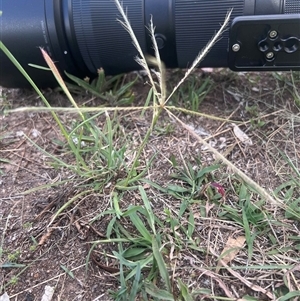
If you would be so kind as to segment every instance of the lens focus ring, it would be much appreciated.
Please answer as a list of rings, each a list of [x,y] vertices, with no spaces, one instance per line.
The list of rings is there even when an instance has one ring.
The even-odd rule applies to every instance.
[[[74,28],[77,42],[82,56],[89,70],[94,74],[101,67],[113,73],[125,72],[134,69],[135,64],[134,57],[138,54],[128,33],[116,19],[123,20],[114,2],[115,1],[100,0],[72,0],[72,9]],[[143,0],[125,0],[122,5],[126,11],[132,27],[139,42],[143,50],[146,50],[145,32],[143,8]]]

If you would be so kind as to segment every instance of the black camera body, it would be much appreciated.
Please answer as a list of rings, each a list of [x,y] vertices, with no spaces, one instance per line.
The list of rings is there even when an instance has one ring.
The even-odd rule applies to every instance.
[[[122,2],[142,50],[146,53],[153,54],[152,44],[147,27],[152,17],[156,30],[155,38],[158,45],[161,57],[168,68],[185,68],[189,67],[200,50],[204,48],[223,22],[228,11],[233,8],[229,28],[202,61],[198,67],[227,67],[239,71],[300,70],[300,52],[299,48],[300,32],[300,0],[123,0]],[[116,74],[139,69],[140,67],[135,61],[137,52],[132,43],[130,36],[118,21],[121,17],[113,0],[1,0],[0,5],[1,14],[0,21],[0,39],[12,53],[38,86],[43,87],[57,86],[57,84],[51,72],[34,68],[28,64],[46,66],[40,51],[40,47],[46,50],[62,74],[66,71],[78,77],[96,77],[98,68],[103,68],[106,74]],[[8,87],[28,87],[28,83],[1,50],[0,53],[0,85]]]

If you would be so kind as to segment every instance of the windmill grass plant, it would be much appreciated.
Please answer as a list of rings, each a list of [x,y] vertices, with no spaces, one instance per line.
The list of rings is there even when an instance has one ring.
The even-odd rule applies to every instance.
[[[28,137],[27,138],[37,149],[51,160],[51,164],[56,168],[67,170],[72,174],[71,178],[31,189],[24,193],[29,193],[74,181],[78,189],[55,213],[48,222],[47,229],[51,229],[61,215],[81,200],[105,190],[109,193],[109,202],[104,210],[95,214],[90,220],[90,227],[105,217],[108,221],[106,231],[101,239],[89,241],[89,250],[86,260],[86,268],[87,274],[96,249],[100,246],[110,245],[113,250],[109,255],[105,252],[97,251],[101,255],[116,262],[112,270],[119,283],[118,289],[111,291],[110,296],[115,300],[237,300],[238,293],[230,290],[230,288],[215,270],[220,269],[233,277],[254,294],[244,293],[238,300],[261,300],[261,296],[270,300],[290,300],[300,295],[298,286],[282,282],[285,290],[279,292],[276,288],[262,287],[247,279],[246,274],[250,271],[271,270],[275,273],[284,269],[292,275],[294,266],[291,260],[287,266],[280,250],[281,243],[276,227],[285,227],[285,223],[272,213],[279,211],[285,212],[285,219],[300,220],[299,199],[296,192],[299,187],[299,173],[293,162],[282,153],[282,156],[295,172],[296,176],[272,193],[265,190],[214,148],[178,117],[178,112],[217,120],[226,123],[230,120],[207,115],[197,111],[199,105],[191,87],[192,110],[186,109],[168,104],[212,47],[220,38],[230,19],[230,11],[225,18],[224,24],[198,56],[172,91],[168,93],[166,85],[166,70],[161,60],[155,38],[155,27],[151,20],[148,30],[152,40],[155,57],[146,57],[142,51],[120,1],[115,1],[121,16],[120,23],[129,34],[138,53],[136,60],[147,74],[150,87],[143,107],[132,106],[133,100],[130,90],[135,81],[119,86],[119,77],[109,80],[105,78],[103,70],[99,70],[98,76],[91,84],[68,74],[69,78],[86,90],[110,103],[124,106],[79,107],[70,92],[74,87],[67,86],[46,51],[40,50],[61,88],[69,100],[73,108],[60,108],[51,106],[43,94],[0,40],[0,47],[27,79],[45,104],[44,108],[35,108],[31,107],[6,110],[9,114],[27,111],[47,111],[51,113],[67,145],[65,149],[67,160],[49,153]],[[145,164],[141,166],[141,158],[148,145],[150,137],[163,114],[167,116],[213,154],[216,162],[205,167],[199,159],[197,169],[183,158],[181,164],[175,158],[169,160],[173,173],[173,183],[162,185],[150,179],[148,173],[157,158],[155,154],[150,157]],[[199,238],[199,219],[210,220],[209,206],[218,208],[216,217],[224,227],[235,228],[244,238],[244,243],[240,246],[232,246],[221,254],[215,252],[211,245],[203,243],[203,238]],[[125,112],[140,111],[142,116],[147,112],[151,112],[152,118],[151,124],[137,147],[132,150],[131,140],[118,134],[122,129],[118,120],[118,112]],[[273,260],[273,264],[254,265],[252,260],[255,256],[256,240],[265,236],[267,240],[278,247],[278,253],[271,249],[264,256]],[[230,170],[231,194],[236,196],[236,201],[226,200],[224,186],[218,183],[222,178],[221,174],[225,169]],[[234,250],[238,252],[243,247],[244,261],[239,259],[243,264],[230,267],[227,258]],[[213,256],[220,266],[199,266],[199,257]],[[64,112],[76,117],[70,129],[63,124],[59,114]],[[125,197],[132,191],[139,195],[140,202],[123,206]],[[210,281],[204,287],[200,287],[188,279],[196,279],[194,273],[199,274],[199,280],[204,274]],[[155,207],[155,195],[164,199],[164,206],[160,214]],[[183,266],[177,266],[184,256],[188,262],[185,271]],[[196,92],[203,96],[207,82]],[[101,128],[96,121],[99,117],[104,122]],[[289,239],[300,243],[296,235]],[[177,200],[175,207],[170,203],[170,199]],[[154,195],[147,192],[148,187],[155,191]],[[213,283],[217,283],[219,288],[215,292]],[[149,64],[156,66],[154,71],[150,70]],[[289,251],[293,252],[291,244],[288,244]]]

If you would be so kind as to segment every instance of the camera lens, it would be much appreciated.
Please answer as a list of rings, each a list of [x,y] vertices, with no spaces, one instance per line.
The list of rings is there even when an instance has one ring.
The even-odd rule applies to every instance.
[[[3,14],[0,18],[0,39],[29,74],[35,83],[41,87],[48,87],[58,85],[50,71],[41,70],[27,65],[32,64],[46,66],[39,49],[40,46],[46,50],[62,74],[65,71],[82,78],[86,76],[95,77],[99,68],[103,68],[106,74],[115,74],[140,69],[134,59],[138,54],[127,31],[123,27],[116,19],[122,19],[113,0],[2,0],[0,4],[0,10]],[[122,3],[143,52],[153,54],[152,44],[147,27],[152,16],[156,30],[156,38],[159,45],[161,56],[167,67],[177,67],[184,68],[190,65],[200,50],[205,46],[222,24],[228,10],[233,8],[231,18],[244,15],[294,13],[299,11],[299,0],[253,0],[249,1],[241,0],[141,0],[123,0]],[[0,85],[10,87],[20,87],[30,85],[26,81],[1,50],[0,55]],[[227,30],[199,66],[220,67],[227,67],[228,30]]]

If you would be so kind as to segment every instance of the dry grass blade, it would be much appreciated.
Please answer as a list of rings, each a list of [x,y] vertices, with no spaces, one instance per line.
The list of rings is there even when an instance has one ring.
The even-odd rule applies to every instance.
[[[217,274],[216,274],[211,271],[207,270],[202,270],[201,268],[202,275],[207,275],[216,281],[219,285],[221,289],[223,289],[224,292],[228,298],[230,298],[234,299],[234,297],[232,293],[230,291],[226,285],[220,278]]]
[[[77,105],[75,100],[74,100],[67,87],[58,70],[54,63],[46,51],[42,48],[40,48],[40,49],[45,60],[47,64],[51,70],[57,81],[72,104],[77,110],[77,111],[82,119],[84,120],[84,116],[83,115],[79,109]]]
[[[154,28],[152,17],[151,17],[150,21],[149,30],[155,54],[156,62],[159,72],[157,73],[158,81],[159,79],[160,91],[161,95],[160,96],[158,99],[159,99],[161,105],[163,105],[165,102],[167,90],[166,92],[166,85],[165,68],[163,63],[161,60],[160,56],[159,51],[155,37],[155,26]]]
[[[152,86],[155,94],[157,96],[159,95],[158,91],[157,91],[155,83],[152,77],[151,71],[147,63],[147,61],[142,49],[131,26],[130,22],[121,3],[117,0],[114,0],[117,7],[124,21],[120,20],[118,20],[120,23],[129,34],[132,40],[134,46],[137,50],[139,54],[140,57],[136,58],[137,63],[145,70]]]
[[[82,113],[99,112],[105,112],[132,111],[153,110],[154,108],[153,106],[143,107],[83,107],[79,108],[63,107],[31,107],[27,106],[29,107],[22,107],[13,109],[9,109],[5,110],[5,113],[9,114],[13,113],[32,112],[61,112],[68,113],[72,114],[80,112]]]
[[[252,283],[248,280],[243,277],[237,272],[230,268],[226,263],[221,260],[220,262],[227,270],[229,272],[235,277],[251,289],[257,292],[260,292],[267,296],[270,300],[275,300],[274,295],[270,292],[259,286]]]

